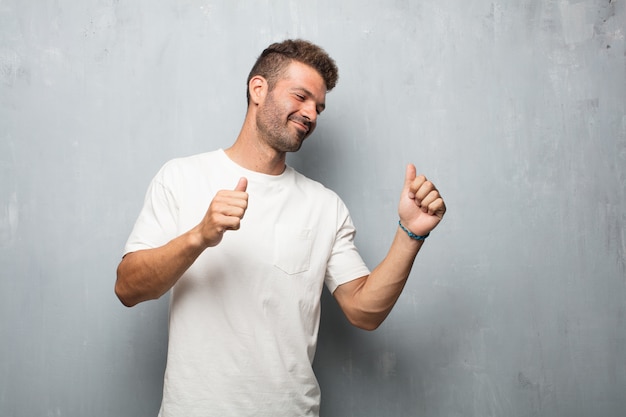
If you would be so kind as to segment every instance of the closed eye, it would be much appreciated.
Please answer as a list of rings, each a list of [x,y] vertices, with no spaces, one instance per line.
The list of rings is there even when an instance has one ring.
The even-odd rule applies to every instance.
[[[313,100],[313,96],[308,90],[298,88],[300,89],[298,89],[292,93],[296,100],[301,101],[299,102],[304,102],[307,100]],[[323,112],[325,108],[325,104],[323,102],[321,103],[316,103],[316,113],[319,115]]]

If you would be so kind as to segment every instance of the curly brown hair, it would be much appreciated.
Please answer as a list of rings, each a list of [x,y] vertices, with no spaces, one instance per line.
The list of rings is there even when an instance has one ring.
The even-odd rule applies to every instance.
[[[291,62],[296,61],[308,65],[316,70],[322,77],[326,85],[327,91],[331,91],[336,85],[338,78],[338,69],[333,59],[320,47],[308,41],[299,39],[289,39],[279,43],[273,43],[263,51],[256,61],[249,74],[246,85],[248,86],[250,81],[254,76],[259,75],[267,80],[270,92],[273,89],[277,81],[283,76],[284,72]],[[248,88],[246,88],[248,104],[250,100]]]

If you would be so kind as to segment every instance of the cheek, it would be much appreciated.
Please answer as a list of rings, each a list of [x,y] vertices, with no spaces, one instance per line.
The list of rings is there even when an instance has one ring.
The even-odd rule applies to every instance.
[[[288,102],[284,102],[286,103],[283,103],[282,109],[285,113],[290,115],[298,113],[299,109],[298,105],[294,103]]]

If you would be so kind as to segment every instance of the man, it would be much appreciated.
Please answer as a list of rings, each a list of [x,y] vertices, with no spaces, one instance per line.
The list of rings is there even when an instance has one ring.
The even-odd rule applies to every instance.
[[[231,148],[169,161],[151,182],[145,203],[126,246],[125,255],[119,266],[115,290],[122,303],[128,306],[159,297],[171,290],[169,347],[160,417],[225,416],[318,416],[320,393],[312,368],[320,316],[320,297],[325,283],[353,326],[371,330],[377,328],[393,307],[407,279],[415,257],[429,232],[439,224],[446,207],[436,188],[409,164],[399,205],[399,225],[387,257],[370,273],[353,244],[355,231],[347,209],[336,194],[293,170],[285,161],[286,153],[297,151],[316,126],[317,116],[324,110],[326,93],[334,87],[338,77],[334,61],[319,47],[303,40],[289,40],[269,46],[260,56],[249,75],[247,88],[248,110],[240,133]]]

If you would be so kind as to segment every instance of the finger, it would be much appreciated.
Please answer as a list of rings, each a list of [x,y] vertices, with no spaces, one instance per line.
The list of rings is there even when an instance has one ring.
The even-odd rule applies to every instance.
[[[243,218],[248,205],[247,196],[244,198],[238,197],[233,194],[242,192],[222,190],[217,193],[217,194],[211,203],[207,212],[209,223],[212,224],[222,231],[227,230],[237,229],[239,221]]]
[[[240,224],[243,217],[243,212],[245,212],[242,209],[238,210],[230,210],[223,212],[217,212],[213,213],[210,217],[210,222],[217,230],[221,234],[228,230],[237,230],[240,228]]]
[[[241,191],[245,192],[247,188],[247,184],[248,184],[247,178],[243,177],[241,177],[238,182],[237,186],[235,187],[234,191]]]
[[[248,202],[247,194],[237,191],[220,190],[216,195],[212,201],[211,206],[213,210],[219,212],[223,212],[230,207],[237,207],[245,209],[247,208]]]
[[[231,217],[229,218],[230,222],[230,226],[228,228],[229,230],[233,230],[235,231],[240,229],[241,223],[241,218],[235,217]]]
[[[242,219],[244,215],[246,210],[246,206],[242,204],[230,204],[221,208],[219,213],[224,216]]]
[[[222,234],[229,230],[239,230],[241,221],[240,217],[233,216],[229,216],[223,215],[216,219],[217,224],[219,229],[220,229]]]
[[[421,203],[428,195],[434,191],[437,192],[437,190],[432,182],[425,180],[420,186],[415,193],[415,198]]]
[[[441,197],[438,198],[428,205],[428,214],[435,216],[441,219],[445,213],[446,212],[446,208],[445,203]]]
[[[432,214],[432,211],[431,206],[436,200],[441,199],[441,198],[437,190],[433,190],[425,196],[420,202],[420,206],[423,212],[427,213]]]

